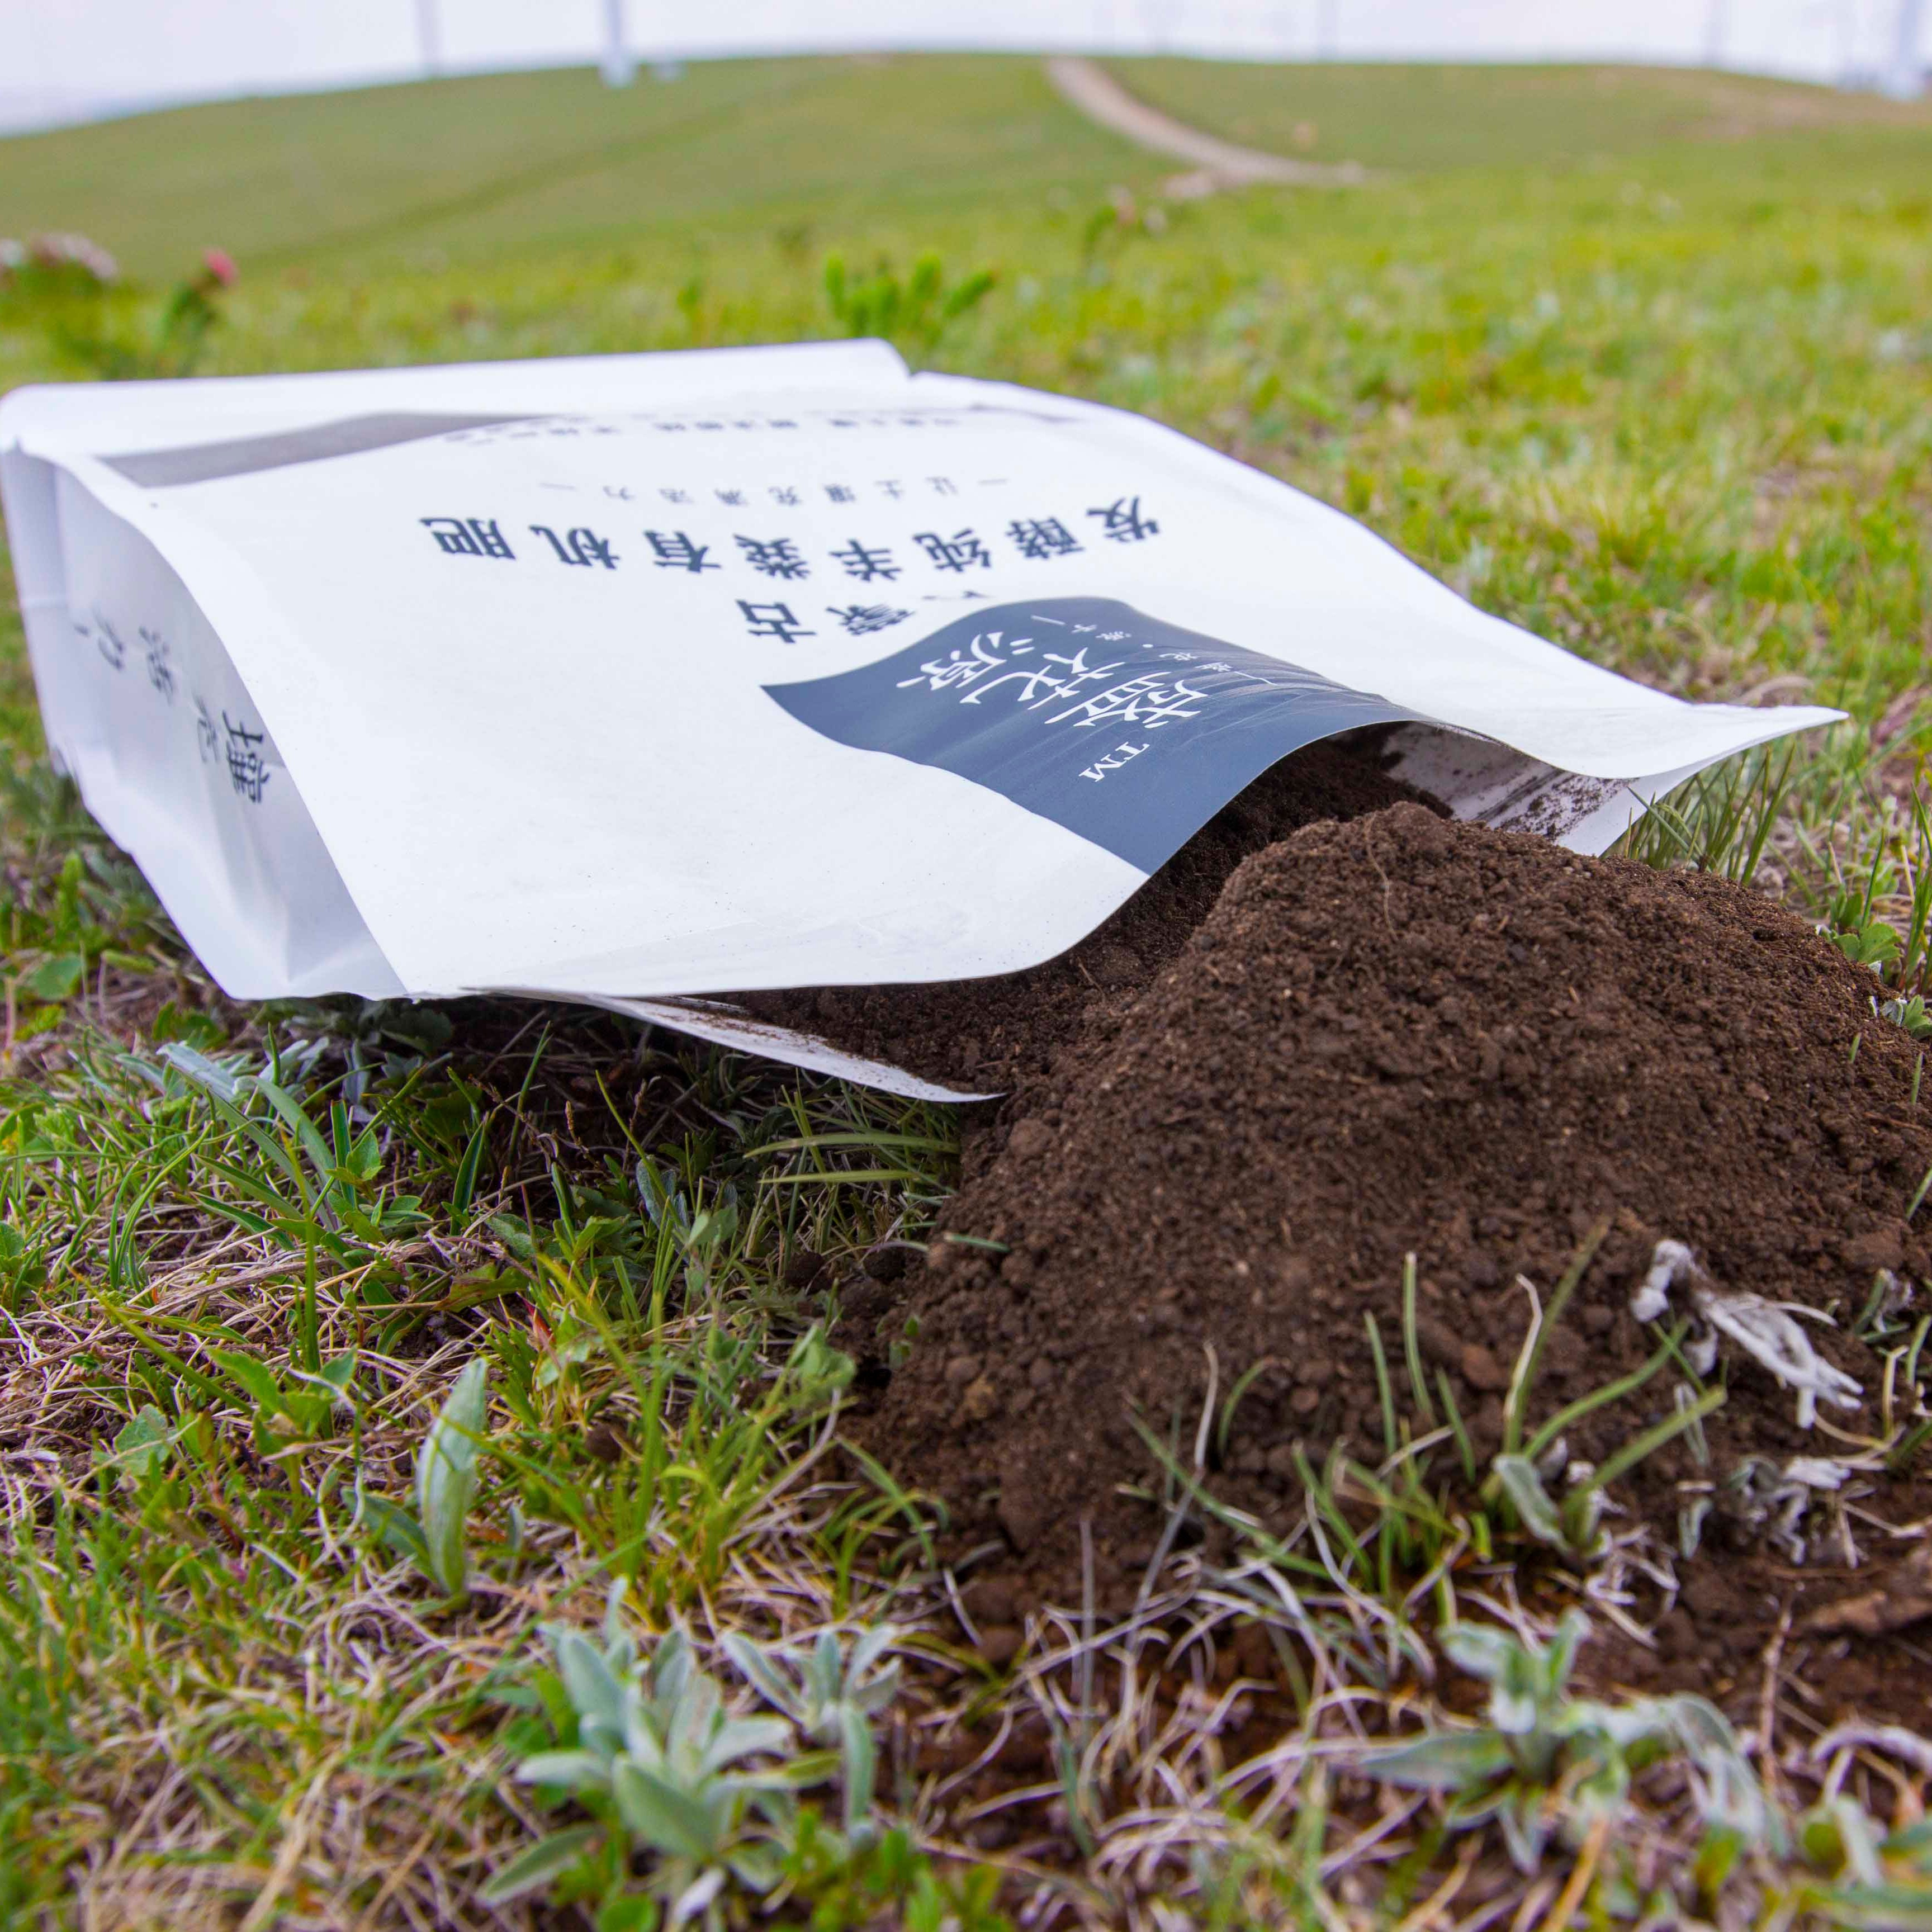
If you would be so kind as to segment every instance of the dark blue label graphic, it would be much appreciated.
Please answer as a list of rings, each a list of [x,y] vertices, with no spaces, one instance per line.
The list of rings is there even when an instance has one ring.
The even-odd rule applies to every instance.
[[[792,716],[834,741],[947,770],[993,790],[1151,873],[1256,776],[1299,747],[1347,728],[1416,718],[1417,714],[1291,664],[1156,620],[1113,599],[1066,598],[992,606],[959,618],[920,642],[866,667],[823,679],[764,687]]]

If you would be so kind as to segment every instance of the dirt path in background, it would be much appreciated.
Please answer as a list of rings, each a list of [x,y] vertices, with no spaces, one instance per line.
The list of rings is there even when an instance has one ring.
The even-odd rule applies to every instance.
[[[1236,145],[1175,120],[1134,96],[1092,60],[1071,56],[1052,58],[1045,63],[1048,78],[1063,98],[1086,117],[1150,151],[1172,155],[1194,164],[1191,172],[1172,178],[1166,185],[1168,195],[1180,199],[1197,198],[1223,189],[1261,184],[1332,187],[1359,185],[1369,177],[1359,163],[1325,164],[1298,160]]]

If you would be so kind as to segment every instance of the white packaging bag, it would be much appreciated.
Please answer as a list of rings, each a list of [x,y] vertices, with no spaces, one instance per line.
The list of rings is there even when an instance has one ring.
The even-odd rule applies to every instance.
[[[231,995],[533,994],[587,1000],[915,1096],[946,1090],[733,1014],[720,991],[952,980],[1023,969],[1078,942],[1251,779],[1300,745],[1358,724],[1390,725],[1396,771],[1468,817],[1602,850],[1657,794],[1719,758],[1839,713],[1691,705],[1632,683],[1475,609],[1345,515],[1144,418],[1010,386],[908,372],[885,345],[858,343],[290,376],[23,388],[0,402],[0,487],[50,746],[108,832],[136,858],[187,940]]]

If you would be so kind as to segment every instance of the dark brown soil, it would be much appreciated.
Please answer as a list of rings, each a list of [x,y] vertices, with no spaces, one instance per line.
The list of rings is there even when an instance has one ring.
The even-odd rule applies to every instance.
[[[916,1342],[858,1426],[869,1448],[952,1505],[962,1543],[1002,1538],[1022,1600],[1079,1600],[1078,1524],[1092,1522],[1103,1606],[1130,1598],[1160,1528],[1160,1472],[1133,1418],[1191,1457],[1204,1402],[1244,1390],[1224,1438],[1209,1431],[1207,1481],[1226,1500],[1284,1532],[1301,1514],[1296,1447],[1316,1462],[1338,1441],[1370,1465],[1382,1460],[1382,1420],[1364,1317],[1376,1316],[1407,1410],[1400,1286],[1405,1252],[1419,1256],[1419,1340],[1430,1381],[1444,1371],[1485,1461],[1501,1439],[1502,1394],[1528,1318],[1526,1279],[1545,1297],[1594,1224],[1610,1230],[1546,1351],[1529,1407],[1532,1423],[1642,1362],[1656,1344],[1628,1305],[1660,1238],[1690,1243],[1718,1285],[1830,1312],[1838,1326],[1807,1325],[1820,1352],[1864,1384],[1864,1406],[1823,1417],[1853,1436],[1876,1432],[1881,1360],[1850,1334],[1881,1267],[1922,1281],[1932,1256],[1905,1208],[1932,1160],[1932,1097],[1914,1109],[1915,1046],[1873,1009],[1876,983],[1786,911],[1718,878],[1579,858],[1540,840],[1454,825],[1410,804],[1346,823],[1311,824],[1242,863],[1193,937],[1136,996],[1102,1004],[968,1147],[968,1178],[923,1264],[848,1298],[846,1334],[884,1382],[886,1347],[917,1316]],[[1709,1676],[1711,1642],[1746,1654],[1808,1582],[1808,1606],[1852,1575],[1817,1540],[1802,1569],[1742,1517],[1724,1486],[1748,1458],[1847,1454],[1844,1438],[1797,1426],[1793,1394],[1726,1342],[1727,1406],[1708,1425],[1708,1466],[1679,1438],[1613,1490],[1622,1528],[1647,1519],[1667,1555],[1692,1484],[1716,1486],[1695,1584],[1666,1635],[1667,1664]],[[1570,1430],[1570,1456],[1595,1462],[1672,1410],[1674,1372]],[[1899,1521],[1915,1498],[1880,1474],[1861,1479],[1860,1510]]]
[[[1018,974],[947,984],[818,988],[730,995],[758,1019],[822,1036],[847,1050],[964,1090],[1005,1091],[1049,1071],[1055,1051],[1079,1034],[1093,1009],[1138,991],[1183,950],[1241,860],[1301,827],[1323,820],[1353,818],[1422,795],[1379,770],[1374,752],[1378,734],[1370,730],[1312,745],[1270,768],[1198,832],[1136,895],[1081,944],[1047,963]]]

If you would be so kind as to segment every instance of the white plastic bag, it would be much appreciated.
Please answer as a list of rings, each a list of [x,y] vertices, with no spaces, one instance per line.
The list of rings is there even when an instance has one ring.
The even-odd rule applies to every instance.
[[[1476,610],[1340,512],[1141,418],[1002,385],[908,372],[884,345],[862,343],[311,376],[22,389],[0,403],[0,482],[49,742],[105,829],[138,860],[188,942],[234,996],[519,992],[592,1000],[915,1094],[940,1090],[710,1006],[664,1003],[721,990],[950,980],[1028,967],[1082,938],[1250,780],[1300,745],[1358,724],[1391,724],[1400,773],[1468,816],[1602,850],[1658,793],[1721,757],[1838,714],[1690,705],[1624,680]]]

